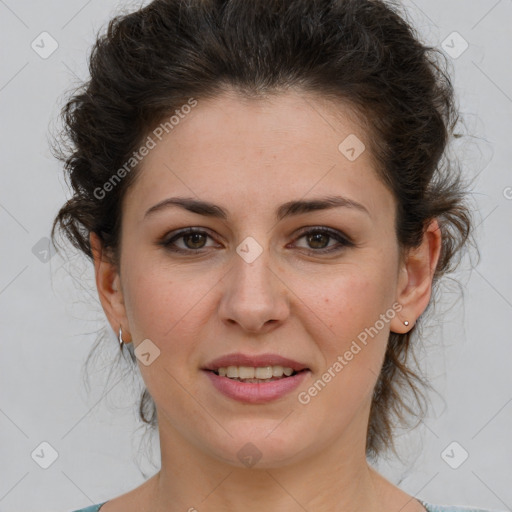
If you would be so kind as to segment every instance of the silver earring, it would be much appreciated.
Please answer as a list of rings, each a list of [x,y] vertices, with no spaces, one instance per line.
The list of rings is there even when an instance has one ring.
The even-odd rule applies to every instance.
[[[407,320],[403,322],[406,327],[407,325],[408,327],[409,323]]]
[[[122,351],[124,346],[124,342],[122,338],[122,330],[120,326],[119,330],[119,334],[118,339],[119,337],[120,350]]]

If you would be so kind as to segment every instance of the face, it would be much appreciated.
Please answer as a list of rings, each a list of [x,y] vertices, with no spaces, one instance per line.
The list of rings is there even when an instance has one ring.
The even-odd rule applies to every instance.
[[[139,347],[144,339],[151,364],[138,363],[143,379],[158,408],[160,435],[189,446],[191,450],[237,466],[245,464],[239,454],[251,449],[260,458],[258,467],[272,467],[302,461],[319,454],[364,449],[371,396],[383,361],[389,330],[401,323],[397,299],[402,287],[399,249],[394,229],[396,200],[376,175],[369,148],[356,157],[341,144],[349,135],[369,146],[368,138],[342,105],[332,106],[319,98],[289,91],[271,99],[247,101],[232,93],[198,103],[145,157],[137,180],[124,197],[120,273],[113,282],[121,298],[106,311],[115,333],[122,323],[124,337]],[[308,369],[295,378],[294,388],[266,401],[235,398],[220,391],[204,368],[217,358],[237,353],[253,356],[269,354],[294,360]],[[224,216],[171,204],[151,208],[170,198],[183,198],[212,203]],[[323,201],[327,198],[343,198],[331,208],[282,207],[292,202]],[[182,233],[192,227],[196,234]]]

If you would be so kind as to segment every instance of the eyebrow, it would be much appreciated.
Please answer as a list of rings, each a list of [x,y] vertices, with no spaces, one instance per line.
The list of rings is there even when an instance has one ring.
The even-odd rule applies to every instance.
[[[307,200],[296,200],[285,203],[278,207],[276,211],[276,219],[279,221],[287,217],[295,216],[311,212],[341,207],[351,208],[365,213],[370,216],[369,212],[365,206],[351,199],[341,196],[330,196]],[[229,216],[228,212],[219,206],[207,201],[202,201],[186,197],[171,197],[160,202],[149,208],[145,213],[144,218],[149,217],[158,212],[173,206],[180,207],[193,213],[209,217],[227,220]]]

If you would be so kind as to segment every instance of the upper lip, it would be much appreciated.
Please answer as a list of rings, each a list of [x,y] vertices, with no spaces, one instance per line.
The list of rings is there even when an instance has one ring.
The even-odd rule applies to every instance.
[[[293,370],[298,372],[304,369],[308,369],[306,365],[291,359],[275,354],[270,354],[248,355],[240,353],[235,353],[219,357],[210,362],[201,369],[205,370],[216,371],[221,367],[236,366],[258,367],[273,366],[280,366],[292,368]]]

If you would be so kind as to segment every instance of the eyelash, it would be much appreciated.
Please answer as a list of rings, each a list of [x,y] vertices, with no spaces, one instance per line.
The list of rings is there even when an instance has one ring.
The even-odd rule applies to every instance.
[[[330,238],[338,241],[339,245],[328,248],[318,249],[304,249],[308,253],[316,255],[321,254],[326,254],[340,251],[347,247],[354,247],[356,244],[336,230],[324,227],[315,227],[302,231],[296,239],[298,240],[308,235],[315,234],[325,234]],[[194,253],[199,254],[204,252],[209,248],[193,249],[183,249],[173,246],[174,242],[187,235],[194,234],[201,234],[213,238],[206,231],[195,228],[187,228],[177,232],[170,238],[159,243],[168,250],[175,253],[186,254]]]

